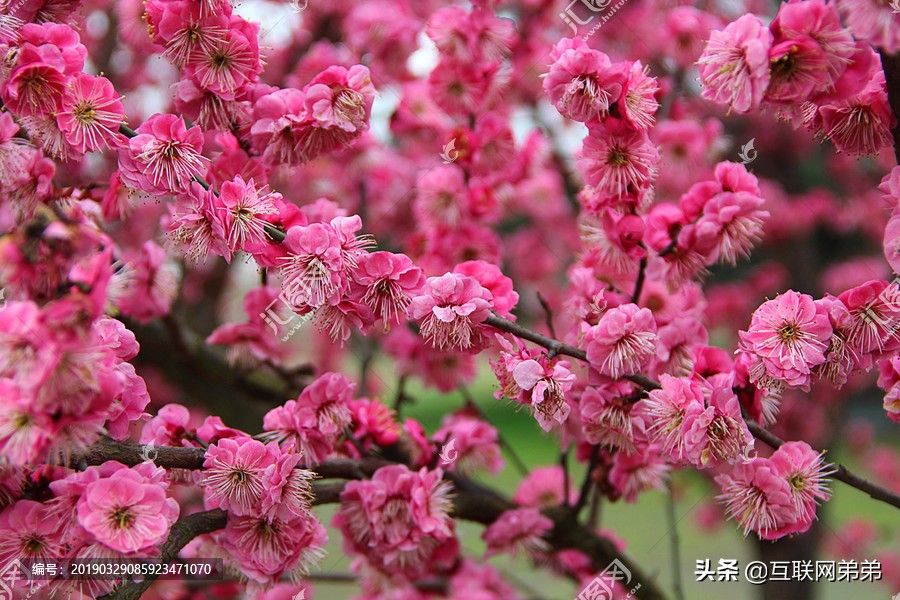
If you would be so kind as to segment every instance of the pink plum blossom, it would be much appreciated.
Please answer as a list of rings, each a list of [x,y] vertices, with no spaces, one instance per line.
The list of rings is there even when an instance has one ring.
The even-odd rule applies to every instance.
[[[616,199],[634,197],[638,204],[643,204],[658,171],[659,153],[643,130],[634,131],[622,121],[611,119],[590,129],[582,151],[578,167],[584,172],[586,183],[597,188],[598,192]]]
[[[419,322],[424,336],[432,345],[440,349],[455,348],[466,350],[481,345],[481,335],[477,326],[488,316],[493,305],[491,292],[485,288],[473,277],[448,273],[440,277],[431,277],[426,280],[420,293],[411,300],[410,315]]]
[[[624,375],[632,375],[648,364],[655,352],[657,336],[657,327],[651,311],[633,304],[625,304],[608,310],[601,318],[598,324],[590,328],[585,335],[585,343],[588,359],[597,370],[604,375],[616,379]]]
[[[274,465],[280,454],[277,449],[250,438],[225,438],[210,446],[206,453],[204,464],[205,469],[201,484],[204,489],[204,502],[208,508],[220,508],[236,515],[248,515],[257,513],[265,489],[263,475],[270,466]]]
[[[288,518],[269,518],[251,515],[230,518],[224,530],[218,536],[219,542],[227,554],[229,561],[250,579],[249,589],[260,591],[269,588],[284,576],[296,580],[306,575],[311,567],[317,564],[323,556],[323,548],[328,539],[327,532],[318,520],[310,514]]]
[[[120,154],[119,163],[120,177],[126,185],[150,194],[176,194],[187,190],[192,177],[202,176],[205,172],[209,161],[202,155],[203,137],[198,128],[187,129],[183,119],[171,114],[157,114],[142,123],[136,131],[138,135],[128,140],[127,149]]]
[[[503,552],[508,552],[514,554],[520,551],[534,555],[546,552],[549,547],[546,541],[541,537],[552,529],[553,523],[550,519],[540,513],[537,508],[521,508],[504,512],[496,521],[486,528],[483,537],[487,545],[486,557]]]
[[[81,74],[71,81],[61,102],[61,110],[56,113],[57,121],[69,144],[80,153],[99,150],[104,147],[118,145],[123,138],[119,132],[119,126],[123,122],[125,110],[120,98],[110,82],[105,78]]]
[[[78,523],[110,549],[125,553],[141,551],[165,541],[171,526],[178,516],[179,506],[175,500],[167,497],[163,489],[134,470],[120,469],[108,477],[89,484],[77,504]]]
[[[444,418],[442,425],[432,436],[432,441],[446,448],[451,448],[455,459],[445,466],[448,471],[469,474],[479,471],[486,471],[494,476],[502,470],[504,463],[501,453],[497,429],[488,423],[473,416],[463,413],[457,413]]]
[[[702,93],[704,98],[726,104],[738,113],[747,113],[760,105],[770,81],[769,56],[773,42],[772,34],[757,17],[751,14],[746,14],[719,31],[713,31],[699,60],[701,81],[704,87]]]
[[[716,480],[723,492],[717,499],[725,505],[729,518],[735,518],[743,528],[745,537],[752,530],[762,539],[774,540],[789,534],[807,531],[815,518],[817,502],[830,498],[825,477],[832,472],[830,466],[822,460],[822,456],[814,451],[805,442],[787,442],[769,458],[756,458],[748,462],[736,464],[730,473],[717,476]]]
[[[748,331],[740,333],[742,349],[753,357],[754,363],[750,371],[751,380],[761,386],[774,382],[780,382],[787,386],[808,389],[812,378],[812,369],[825,362],[825,354],[832,331],[830,323],[824,309],[815,303],[810,296],[789,291],[761,305],[754,314]]]
[[[556,46],[559,56],[551,67],[544,81],[544,88],[548,93],[550,100],[563,115],[572,119],[584,122],[601,119],[607,116],[612,105],[619,101],[629,74],[619,67],[614,67],[607,55],[584,44],[570,44],[572,46],[560,52],[561,46]]]
[[[564,424],[571,410],[564,396],[571,388],[575,378],[565,361],[555,361],[529,359],[518,363],[512,371],[512,377],[518,387],[523,391],[523,395],[528,398],[535,417],[542,429],[549,431],[555,424]]]
[[[398,465],[380,468],[369,481],[350,481],[341,494],[342,504],[332,523],[344,533],[345,549],[348,553],[364,557],[374,567],[389,573],[399,571],[410,577],[427,569],[432,562],[443,560],[456,544],[452,520],[448,517],[450,484],[441,480],[441,471],[411,471],[404,466]]]
[[[401,316],[405,315],[411,301],[411,296],[418,292],[424,280],[422,272],[407,256],[383,252],[375,252],[363,255],[356,277],[362,289],[362,300],[376,316],[383,321],[385,329],[400,322]]]

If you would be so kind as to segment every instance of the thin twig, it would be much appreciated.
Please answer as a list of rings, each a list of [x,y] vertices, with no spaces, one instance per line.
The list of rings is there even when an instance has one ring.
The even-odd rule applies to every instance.
[[[578,359],[587,362],[587,356],[585,351],[568,344],[562,342],[533,331],[515,322],[510,321],[495,314],[491,314],[485,319],[484,323],[497,329],[505,331],[525,340],[531,341],[548,349],[557,354],[564,354]]]
[[[407,383],[408,377],[406,374],[400,376],[396,389],[396,392],[393,407],[394,410],[399,418],[400,412],[403,404],[410,401],[410,397],[406,394],[405,389]]]
[[[512,334],[522,339],[531,341],[548,349],[555,354],[562,354],[576,358],[585,362],[589,362],[585,351],[574,346],[543,335],[514,322],[508,320],[495,314],[491,314],[485,319],[484,323],[495,328]],[[625,378],[648,390],[660,389],[661,387],[659,383],[641,374],[625,376]]]
[[[900,495],[896,494],[853,473],[843,465],[836,463],[832,463],[835,470],[831,477],[866,493],[872,498],[900,508]],[[764,428],[752,419],[746,418],[747,425],[750,431],[754,436],[774,449],[780,448],[785,442]]]
[[[591,529],[595,529],[599,526],[600,510],[602,503],[602,493],[599,487],[595,485],[594,491],[591,497],[591,502],[589,510],[588,525]]]
[[[645,282],[648,260],[646,256],[645,256],[640,259],[639,269],[634,291],[631,300],[632,304],[637,304],[640,298],[643,288]]]
[[[375,355],[375,346],[368,338],[362,337],[358,339],[358,343],[361,350],[359,358],[360,370],[358,386],[358,391],[361,396],[368,396],[368,391],[369,375]]]
[[[312,375],[314,371],[312,365],[304,365],[300,368],[294,369],[288,369],[279,365],[270,359],[267,359],[262,363],[280,377],[284,382],[286,386],[286,392],[295,389],[300,392],[305,387],[304,383],[300,382],[298,378],[307,375]]]
[[[355,574],[345,573],[312,573],[305,578],[311,581],[316,581],[334,583],[341,583],[354,584],[358,582],[358,578]]]
[[[536,294],[539,302],[540,303],[545,314],[545,321],[548,331],[552,337],[557,338],[553,322],[553,314],[549,303],[539,290]]]
[[[595,445],[591,447],[591,455],[578,498],[576,503],[572,510],[573,514],[577,516],[586,504],[590,493],[592,484],[594,483],[593,474],[599,463],[599,454],[600,450],[599,446]]]
[[[345,427],[343,431],[344,434],[354,447],[361,456],[365,456],[369,454],[358,438],[357,438],[349,427]]]
[[[673,587],[676,600],[685,600],[683,589],[683,583],[681,569],[680,544],[677,527],[676,505],[672,479],[667,480],[667,517],[669,528],[671,555],[673,574]]]
[[[501,433],[499,428],[497,428],[498,441],[500,445],[507,453],[521,476],[526,477],[529,473],[529,469],[513,448]],[[481,420],[490,423],[488,416],[475,402],[469,391],[464,387],[460,387],[459,389],[465,400],[467,408],[476,412]]]

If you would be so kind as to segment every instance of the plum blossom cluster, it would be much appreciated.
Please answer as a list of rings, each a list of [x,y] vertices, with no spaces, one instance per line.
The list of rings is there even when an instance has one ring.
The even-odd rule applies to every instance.
[[[114,461],[109,461],[98,467],[90,467],[81,472],[58,473],[49,484],[50,497],[40,502],[26,499],[20,499],[0,513],[0,530],[3,534],[0,544],[0,560],[7,563],[15,559],[102,559],[149,558],[159,555],[158,545],[165,541],[173,524],[179,515],[179,503],[169,495],[170,480],[165,470],[147,461],[131,468]],[[96,597],[111,591],[116,581],[87,577],[75,577],[65,580],[52,580],[51,593],[80,594]]]
[[[579,195],[589,213],[601,213],[603,208],[645,207],[652,199],[652,185],[658,171],[659,153],[647,134],[654,123],[654,116],[659,107],[655,96],[658,90],[656,80],[650,77],[639,61],[612,63],[607,55],[590,47],[580,38],[562,39],[551,52],[552,64],[544,80],[544,87],[550,99],[562,116],[587,124],[589,134],[584,143],[580,166],[588,187]]]
[[[133,558],[158,556],[180,516],[218,516],[222,528],[198,535],[180,554],[224,558],[230,578],[207,593],[227,599],[281,600],[313,589],[302,580],[321,559],[330,535],[339,537],[360,585],[359,599],[521,598],[495,567],[466,554],[461,517],[483,524],[484,559],[508,553],[586,586],[597,577],[598,547],[621,556],[626,542],[596,524],[599,500],[632,502],[665,485],[682,468],[712,473],[726,517],[765,540],[807,532],[836,472],[816,449],[834,438],[845,398],[879,386],[887,419],[900,423],[900,290],[889,269],[900,272],[900,171],[888,153],[896,120],[887,91],[900,40],[891,6],[874,0],[798,0],[765,13],[752,1],[739,19],[719,2],[674,7],[632,0],[592,39],[567,38],[555,4],[530,0],[311,2],[277,41],[225,0],[24,0],[0,5],[0,284],[6,304],[0,315],[0,564],[16,558]],[[496,380],[495,399],[529,411],[535,431],[567,449],[566,460],[588,465],[583,483],[556,464],[526,471],[509,502],[470,477],[501,474],[513,445],[488,417],[511,407],[480,408],[486,362]],[[900,474],[896,453],[874,446],[867,428],[856,426],[847,437],[887,499]],[[408,414],[421,386],[467,399],[430,429]],[[181,458],[163,468],[147,461],[94,460],[129,439]],[[54,581],[51,592],[97,597],[110,591],[113,581]],[[729,140],[754,137],[761,152],[752,169],[728,160]],[[769,454],[753,441],[759,424],[790,440]],[[198,593],[187,585],[161,581],[146,597],[165,598]],[[287,344],[278,328],[300,318],[316,322]],[[337,503],[331,524],[320,522],[313,504]],[[453,142],[454,160],[441,164],[439,149]],[[569,158],[572,131],[585,137]],[[252,413],[262,420],[261,432],[251,434]]]
[[[230,2],[212,1],[195,2],[162,0],[146,3],[143,13],[150,39],[181,72],[176,93],[176,104],[179,110],[205,128],[226,130],[233,125],[247,126],[254,91],[263,67],[258,40],[259,25],[234,14]]]
[[[811,383],[822,378],[838,386],[843,385],[851,373],[871,369],[875,363],[887,365],[900,346],[896,333],[900,310],[897,301],[896,283],[882,280],[872,280],[847,290],[836,297],[829,295],[820,300],[790,290],[763,304],[754,312],[749,329],[741,332],[741,352],[745,359],[749,380],[774,395],[786,388],[794,387],[809,391]]]
[[[424,338],[435,348],[477,352],[487,345],[487,331],[481,324],[495,307],[506,315],[519,299],[510,280],[495,266],[483,261],[465,261],[443,276],[427,278],[407,255],[384,251],[370,252],[371,236],[357,234],[363,226],[359,216],[343,216],[331,201],[319,204],[326,214],[295,208],[279,194],[261,189],[237,175],[233,181],[223,183],[218,195],[196,183],[172,206],[168,230],[174,242],[195,259],[218,253],[229,261],[235,252],[244,251],[262,267],[270,268],[281,275],[281,294],[262,287],[247,310],[249,322],[237,328],[226,325],[210,337],[210,342],[250,350],[236,352],[235,358],[252,356],[251,361],[274,357],[278,352],[267,339],[264,310],[277,296],[290,311],[316,318],[317,325],[335,341],[344,344],[354,330],[369,333],[380,323],[384,332],[411,319],[418,321]],[[281,243],[272,243],[271,230],[287,230]]]
[[[356,568],[371,572],[367,577],[373,586],[377,585],[379,577],[388,579],[393,586],[409,585],[426,573],[449,568],[459,551],[454,522],[449,516],[450,502],[450,484],[442,479],[441,470],[430,471],[425,468],[415,472],[401,465],[380,468],[369,481],[349,482],[341,495],[341,507],[333,519],[333,525],[343,533],[346,553],[361,558]]]
[[[338,66],[330,67],[315,77],[301,90],[291,88],[275,90],[256,99],[250,133],[254,149],[272,166],[299,166],[321,155],[346,147],[367,130],[375,92],[368,67],[356,65],[348,69]]]
[[[69,25],[45,21],[23,24],[12,38],[0,39],[4,67],[0,74],[0,98],[5,106],[19,118],[31,136],[49,156],[63,160],[111,146],[118,146],[124,139],[119,133],[125,112],[121,98],[107,78],[83,73],[88,50],[80,41],[78,33]]]
[[[204,493],[204,505],[208,508],[219,508],[228,512],[228,522],[224,530],[212,536],[220,554],[227,556],[229,564],[248,581],[248,588],[251,592],[268,589],[284,577],[296,583],[324,556],[323,547],[327,541],[327,534],[323,526],[311,512],[313,472],[299,467],[303,455],[291,448],[283,452],[275,442],[266,444],[246,436],[224,437],[208,447],[200,484]]]
[[[554,426],[565,422],[571,409],[566,400],[566,393],[571,389],[576,377],[570,370],[570,364],[566,360],[550,359],[546,353],[526,348],[524,344],[516,338],[512,341],[498,336],[497,341],[501,348],[499,359],[490,364],[500,384],[500,389],[494,394],[497,399],[504,397],[531,408],[538,423],[546,432]]]
[[[736,465],[729,473],[716,476],[716,482],[721,486],[722,494],[717,498],[725,504],[728,516],[737,520],[744,530],[745,537],[750,531],[757,533],[761,539],[777,539],[789,534],[800,533],[808,530],[814,520],[818,503],[829,499],[830,495],[826,483],[832,467],[823,461],[822,455],[814,451],[804,442],[787,442],[768,458],[757,457],[747,462]]]
[[[121,440],[128,437],[130,424],[146,416],[144,410],[151,401],[144,381],[130,362],[140,351],[134,334],[120,321],[105,314],[110,306],[123,306],[123,313],[137,318],[157,314],[173,284],[160,281],[164,266],[151,257],[158,248],[148,242],[144,253],[122,257],[122,268],[128,270],[134,285],[127,295],[114,292],[121,275],[114,272],[111,239],[84,223],[55,221],[46,225],[29,244],[43,259],[34,263],[23,250],[23,232],[18,231],[4,237],[0,244],[3,260],[2,277],[8,301],[0,327],[0,384],[3,400],[0,410],[0,450],[8,464],[33,467],[46,462],[64,462],[105,435]],[[129,294],[156,289],[155,298],[144,293],[139,300],[131,301]]]
[[[832,141],[839,151],[857,155],[873,155],[893,143],[890,132],[897,120],[889,105],[881,60],[874,47],[893,53],[900,49],[900,42],[889,6],[851,1],[834,4],[821,0],[784,3],[768,27],[756,15],[748,14],[712,33],[699,61],[704,98],[724,104],[739,114],[770,107],[797,127],[805,127]],[[846,15],[846,27],[842,24],[839,9]]]
[[[225,559],[227,569],[241,576],[253,594],[261,593],[285,579],[297,584],[324,555],[323,548],[329,538],[325,529],[312,512],[314,472],[302,467],[308,463],[301,446],[293,443],[263,442],[242,431],[225,426],[220,417],[208,417],[198,424],[185,407],[170,403],[143,427],[141,442],[164,446],[205,448],[202,473],[187,480],[197,482],[203,491],[204,508],[225,510],[228,516],[226,528],[207,537],[197,550],[201,554],[219,556]],[[334,397],[343,390],[352,393],[340,376],[332,375],[319,378],[317,389],[330,393],[334,411],[344,410],[349,423],[346,399]],[[307,402],[308,394],[299,401],[316,416],[316,409]],[[294,407],[294,401],[289,401],[285,407]]]
[[[334,452],[351,421],[353,415],[351,404],[354,398],[355,385],[338,373],[326,373],[318,378],[301,392],[297,399],[288,401],[282,406],[273,409],[266,414],[263,425],[266,439],[277,441],[284,448],[299,453],[304,464],[311,465],[319,462]]]
[[[662,452],[674,462],[688,462],[701,469],[717,467],[724,463],[733,464],[743,461],[754,444],[754,440],[742,418],[740,404],[732,388],[731,375],[719,374],[704,380],[689,380],[662,375],[660,379],[661,389],[651,391],[648,398],[640,401],[635,409],[644,420],[644,429],[651,440],[660,444]]]
[[[619,246],[622,250],[630,248],[631,256],[642,256],[641,247],[634,244],[642,235],[647,247],[658,253],[658,261],[668,284],[673,287],[705,274],[707,268],[718,262],[735,265],[738,259],[748,257],[751,249],[762,237],[763,225],[771,214],[763,208],[765,202],[757,178],[748,172],[744,165],[728,162],[716,164],[714,178],[693,185],[681,197],[677,205],[658,203],[648,213],[645,226],[639,224],[631,225],[633,231],[629,245],[627,234],[618,225],[615,231],[623,231],[619,236],[606,234],[613,241],[620,239]]]

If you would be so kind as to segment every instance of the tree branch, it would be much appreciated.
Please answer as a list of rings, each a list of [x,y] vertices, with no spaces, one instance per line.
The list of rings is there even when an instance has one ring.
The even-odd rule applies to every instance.
[[[206,451],[202,448],[154,446],[151,451],[144,445],[119,442],[105,437],[101,442],[94,445],[81,455],[77,455],[72,461],[73,465],[84,467],[100,465],[112,459],[128,466],[134,466],[146,460],[145,456],[152,457],[155,465],[163,467],[196,470],[202,469]],[[338,458],[325,461],[310,468],[322,478],[353,479],[362,479],[370,476],[380,468],[394,463],[377,457],[366,457],[356,460]]]
[[[676,600],[685,600],[681,569],[680,544],[677,527],[676,503],[674,487],[671,477],[666,483],[667,489],[667,517],[669,528],[670,545],[673,574],[673,587]]]
[[[495,328],[512,334],[519,338],[531,341],[546,348],[551,351],[551,355],[562,354],[576,358],[585,362],[589,362],[585,351],[576,347],[533,331],[515,322],[510,321],[495,314],[491,314],[485,319],[484,323]],[[647,390],[661,389],[659,383],[641,374],[633,375],[624,377]]]
[[[547,326],[547,329],[551,336],[556,337],[556,334],[553,321],[553,312],[546,298],[538,291],[536,294],[539,302],[545,314],[545,322]]]
[[[616,559],[622,561],[642,585],[638,599],[643,600],[664,600],[664,596],[647,574],[627,558],[619,554],[612,543],[576,521],[570,508],[561,506],[547,509],[543,512],[554,521],[555,527],[548,541],[557,549],[573,548],[581,551],[591,558],[594,568],[599,572]],[[517,508],[516,504],[493,491],[452,473],[445,475],[454,483],[453,516],[486,525],[493,523],[506,511]],[[199,535],[225,527],[224,513],[210,511],[203,517],[192,515],[175,524],[168,540],[163,546],[162,560],[173,560],[188,541]],[[105,439],[76,458],[75,462],[81,466],[98,465],[110,460],[115,460],[127,465],[136,465],[144,460],[145,446]],[[332,459],[310,468],[322,478],[359,479],[369,477],[382,467],[393,463],[375,456],[361,459]],[[155,447],[155,464],[169,468],[202,469],[205,451],[201,448]],[[314,482],[314,506],[339,502],[345,482]],[[152,581],[128,584],[106,596],[103,600],[136,600]]]
[[[168,539],[161,546],[160,561],[166,563],[175,560],[179,552],[192,540],[200,535],[212,532],[224,528],[227,522],[227,516],[224,511],[216,509],[209,511],[193,514],[181,519],[172,526]],[[108,594],[102,596],[100,600],[138,600],[156,579],[158,575],[149,574],[142,581],[125,583]]]
[[[636,596],[640,600],[665,600],[666,596],[657,586],[653,578],[629,558],[618,551],[612,541],[598,534],[574,520],[572,511],[568,507],[556,506],[541,511],[554,522],[554,527],[547,539],[554,549],[575,549],[582,552],[591,559],[592,567],[596,572],[600,572],[610,565],[613,560],[618,560],[630,570],[634,581],[640,583],[641,587]],[[455,485],[453,513],[455,517],[488,525],[497,520],[505,511],[517,508],[517,505],[494,492],[471,481],[451,474],[450,478]]]
[[[646,271],[648,263],[648,258],[645,256],[640,259],[638,275],[636,280],[635,287],[632,297],[631,302],[636,305],[639,300],[644,286],[646,275]]]
[[[495,314],[491,314],[485,319],[484,323],[500,330],[505,331],[525,340],[531,341],[548,349],[553,354],[563,354],[587,362],[587,356],[585,351],[570,345],[533,331],[515,322],[506,319]]]
[[[558,353],[574,357],[587,362],[586,352],[578,348],[532,331],[517,323],[512,322],[496,315],[490,315],[484,322],[489,325],[535,343]],[[866,493],[872,498],[900,508],[900,496],[859,476],[854,474],[847,468],[839,464],[834,464],[836,471],[831,477]],[[749,429],[754,436],[773,448],[777,448],[785,442],[751,419],[745,418]],[[647,390],[661,389],[660,383],[641,374],[624,377]]]
[[[573,514],[577,517],[586,504],[594,481],[594,472],[599,464],[600,452],[600,447],[594,444],[591,448],[591,453],[590,458],[582,485],[580,489],[580,493],[575,505],[572,510]]]
[[[896,494],[853,473],[843,465],[836,463],[831,463],[836,470],[831,477],[868,494],[872,498],[900,508],[900,495]],[[785,442],[764,428],[753,419],[745,418],[748,428],[754,436],[774,449],[778,448]]]

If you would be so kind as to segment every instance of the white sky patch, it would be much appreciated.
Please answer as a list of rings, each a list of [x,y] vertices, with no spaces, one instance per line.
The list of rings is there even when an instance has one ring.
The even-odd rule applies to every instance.
[[[292,32],[302,25],[302,12],[298,12],[289,2],[270,2],[263,0],[252,0],[247,2],[241,2],[235,6],[234,13],[249,21],[258,23],[260,27],[259,38],[260,45],[275,48],[284,47],[292,38]]]
[[[423,78],[430,74],[439,61],[439,54],[436,47],[431,39],[422,30],[418,36],[417,41],[419,45],[418,49],[411,54],[407,62],[407,67],[412,74],[417,78]]]
[[[390,119],[399,104],[399,97],[400,91],[391,85],[390,87],[383,89],[377,89],[373,104],[372,112],[370,122],[370,131],[380,143],[388,144],[391,138],[390,127]]]

